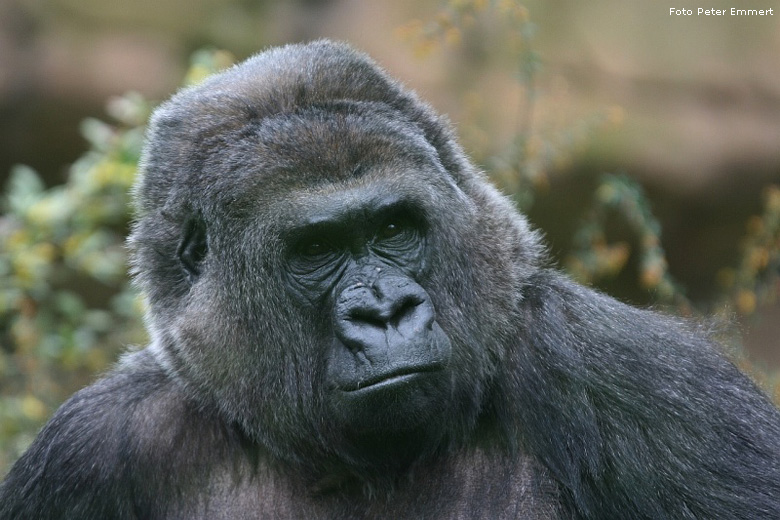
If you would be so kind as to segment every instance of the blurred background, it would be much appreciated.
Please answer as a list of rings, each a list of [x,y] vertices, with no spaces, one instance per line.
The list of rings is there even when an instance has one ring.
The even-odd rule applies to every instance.
[[[105,370],[127,346],[144,345],[143,300],[128,286],[123,241],[128,225],[128,197],[148,112],[180,86],[272,45],[325,37],[347,41],[366,52],[451,119],[467,151],[547,236],[554,261],[575,277],[631,303],[656,306],[696,317],[716,315],[716,326],[735,359],[773,393],[780,397],[780,305],[777,301],[780,245],[780,1],[760,0],[743,8],[775,9],[775,16],[696,16],[696,7],[730,9],[728,1],[678,2],[677,9],[693,9],[693,16],[670,15],[669,6],[637,0],[581,2],[573,0],[220,0],[3,0],[0,4],[0,181],[3,191],[0,221],[0,476],[30,442],[38,428],[63,399]]]

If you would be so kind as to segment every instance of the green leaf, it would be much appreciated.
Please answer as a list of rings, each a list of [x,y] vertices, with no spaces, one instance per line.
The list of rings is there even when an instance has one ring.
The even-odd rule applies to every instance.
[[[15,165],[10,172],[10,176],[7,187],[8,194],[6,198],[6,202],[8,210],[13,213],[19,215],[23,215],[27,209],[36,203],[42,198],[45,185],[36,171],[28,166],[24,165]]]

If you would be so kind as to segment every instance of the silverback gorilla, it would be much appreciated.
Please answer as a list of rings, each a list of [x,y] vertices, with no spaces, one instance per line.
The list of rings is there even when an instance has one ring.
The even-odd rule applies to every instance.
[[[135,281],[149,299],[150,347],[125,356],[114,370],[63,405],[12,469],[0,491],[1,519],[515,519],[780,519],[780,412],[690,323],[631,307],[574,283],[547,267],[538,235],[463,154],[446,122],[368,59],[345,45],[322,41],[270,50],[171,98],[153,116],[135,192],[137,217],[129,240]]]

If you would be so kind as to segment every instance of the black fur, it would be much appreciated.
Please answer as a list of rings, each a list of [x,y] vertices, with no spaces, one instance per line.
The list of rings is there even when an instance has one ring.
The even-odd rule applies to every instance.
[[[270,50],[173,97],[156,112],[151,125],[136,192],[137,218],[130,240],[135,279],[149,299],[150,347],[125,356],[110,374],[65,402],[0,486],[0,519],[488,518],[493,519],[780,519],[780,413],[704,334],[686,322],[628,306],[576,284],[545,266],[540,238],[464,156],[446,122],[362,55],[341,44],[324,41]]]

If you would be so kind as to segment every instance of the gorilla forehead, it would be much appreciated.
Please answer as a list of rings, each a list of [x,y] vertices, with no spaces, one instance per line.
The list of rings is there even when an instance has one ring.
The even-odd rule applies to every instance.
[[[266,193],[277,195],[301,189],[311,190],[340,188],[362,178],[377,169],[381,169],[381,179],[390,184],[406,174],[415,176],[418,184],[422,175],[447,175],[438,160],[436,152],[415,125],[402,119],[399,114],[390,115],[386,108],[351,102],[340,102],[337,106],[304,108],[295,112],[248,123],[241,136],[230,143],[213,150],[203,161],[201,170],[197,175],[210,184],[221,181],[234,186],[235,194],[227,187],[219,193],[228,192],[230,197],[262,199]]]

